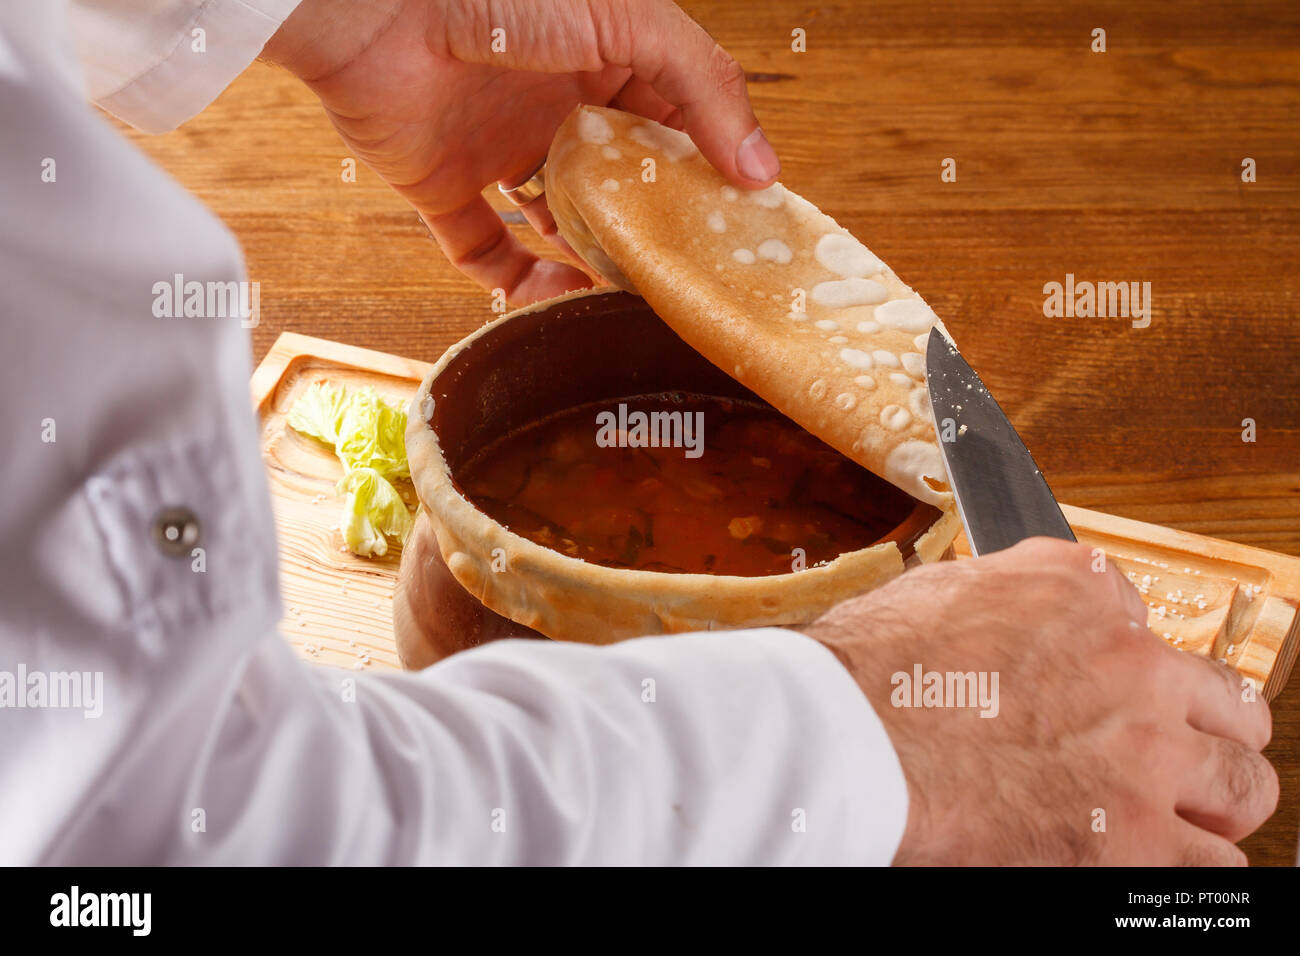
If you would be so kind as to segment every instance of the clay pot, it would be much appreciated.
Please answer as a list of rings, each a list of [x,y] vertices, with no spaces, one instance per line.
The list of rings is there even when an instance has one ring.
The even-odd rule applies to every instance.
[[[421,668],[459,650],[504,637],[555,638],[601,644],[650,633],[805,623],[835,603],[898,575],[907,564],[941,559],[960,528],[955,515],[909,499],[897,515],[897,525],[875,545],[798,572],[760,577],[667,573],[606,568],[560,554],[510,532],[475,508],[455,485],[456,470],[493,440],[539,419],[579,405],[671,391],[762,401],[690,348],[638,297],[619,291],[590,291],[557,298],[512,313],[482,328],[448,350],[425,379],[410,408],[407,448],[421,510],[402,557],[394,614],[398,650],[405,667]]]

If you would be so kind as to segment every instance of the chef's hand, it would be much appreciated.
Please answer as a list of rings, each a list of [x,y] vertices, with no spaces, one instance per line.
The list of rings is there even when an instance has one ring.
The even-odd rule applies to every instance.
[[[265,47],[263,56],[291,70],[319,96],[330,118],[350,148],[417,209],[451,263],[486,288],[502,288],[512,303],[525,303],[591,285],[589,275],[570,265],[536,257],[512,234],[480,193],[489,184],[518,185],[543,161],[557,127],[577,103],[615,106],[687,131],[710,162],[739,187],[756,188],[774,181],[780,166],[750,106],[742,69],[695,22],[667,0],[304,0]],[[565,250],[543,196],[522,209],[537,232]]]
[[[1090,549],[1049,539],[1035,539],[977,561],[940,563],[910,571],[881,589],[841,604],[804,630],[838,655],[851,671],[889,732],[907,778],[911,809],[895,864],[1112,864],[1116,865],[1245,864],[1245,855],[1234,845],[1272,815],[1279,797],[1278,777],[1261,752],[1271,736],[1271,714],[1262,697],[1251,698],[1237,674],[1214,661],[1170,648],[1145,627],[1146,610],[1132,586],[1113,568],[1094,573]],[[911,677],[917,663],[926,671],[999,673],[997,716],[981,718],[977,709],[899,707],[890,702],[903,683],[890,680],[899,671]]]

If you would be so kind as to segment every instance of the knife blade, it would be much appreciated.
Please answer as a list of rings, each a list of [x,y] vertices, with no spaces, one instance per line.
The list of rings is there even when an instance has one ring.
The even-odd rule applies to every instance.
[[[1049,487],[1016,430],[984,384],[955,347],[936,327],[931,331],[927,345],[927,379],[939,444],[959,512],[972,553],[977,556],[1001,550],[1031,536],[1048,536],[1071,541],[1076,540]]]

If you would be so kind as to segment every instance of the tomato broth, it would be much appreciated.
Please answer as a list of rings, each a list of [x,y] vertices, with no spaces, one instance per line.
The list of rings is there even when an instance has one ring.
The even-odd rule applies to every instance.
[[[489,444],[457,471],[457,484],[475,506],[511,531],[552,550],[605,567],[652,571],[757,576],[789,573],[874,544],[904,520],[916,503],[905,493],[862,468],[769,407],[752,402],[682,393],[664,393],[582,405],[530,424]]]

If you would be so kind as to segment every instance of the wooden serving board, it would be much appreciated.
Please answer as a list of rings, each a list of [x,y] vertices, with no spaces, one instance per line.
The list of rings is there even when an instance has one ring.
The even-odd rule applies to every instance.
[[[343,498],[335,493],[335,484],[342,476],[342,465],[325,445],[300,435],[287,425],[286,417],[295,400],[312,382],[325,381],[350,387],[373,386],[380,395],[405,407],[430,366],[426,363],[294,333],[282,333],[254,373],[251,381],[253,401],[261,423],[261,448],[268,475],[279,542],[281,590],[286,611],[280,630],[304,658],[323,664],[356,669],[400,669],[393,636],[392,599],[400,558],[400,547],[393,547],[381,558],[361,558],[346,551],[339,527]],[[397,488],[413,510],[417,502],[412,484],[398,481]]]
[[[263,455],[267,467],[280,543],[281,585],[286,607],[282,633],[308,661],[356,669],[400,667],[393,640],[392,598],[401,552],[396,547],[382,558],[360,558],[345,551],[338,525],[343,500],[333,490],[343,471],[332,453],[315,441],[296,435],[284,418],[299,394],[314,381],[327,381],[352,387],[371,385],[385,398],[407,404],[430,367],[427,363],[293,333],[282,334],[252,376],[252,396],[260,418]],[[1270,701],[1284,686],[1300,645],[1300,559],[1264,550],[1065,505],[1062,509],[1080,541],[1103,550],[1139,587],[1151,610],[1148,626],[1175,647],[1227,661],[1256,683]],[[417,500],[408,481],[398,488],[413,509]],[[970,556],[964,535],[955,544],[958,559]]]

